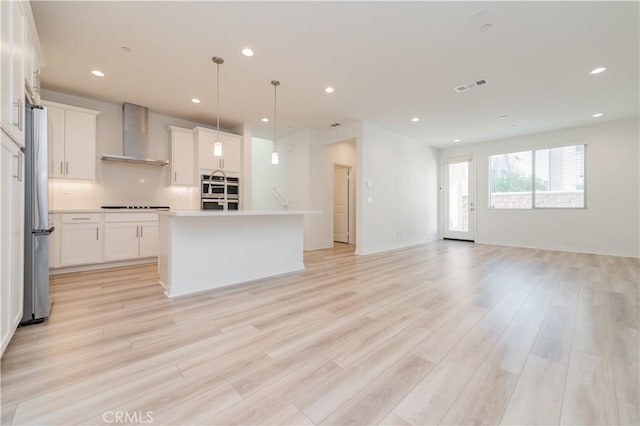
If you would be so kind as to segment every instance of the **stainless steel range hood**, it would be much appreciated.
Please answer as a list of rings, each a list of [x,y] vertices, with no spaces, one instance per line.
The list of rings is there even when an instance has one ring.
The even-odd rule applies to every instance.
[[[102,156],[102,160],[162,166],[168,165],[170,161],[153,159],[149,158],[148,121],[148,108],[143,106],[127,103],[123,103],[123,155],[105,154]]]

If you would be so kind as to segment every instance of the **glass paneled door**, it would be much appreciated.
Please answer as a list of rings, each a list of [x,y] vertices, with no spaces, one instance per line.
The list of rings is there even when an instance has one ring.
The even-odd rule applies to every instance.
[[[445,160],[445,181],[444,238],[458,239],[462,240],[475,241],[475,236],[474,230],[475,222],[475,190],[473,162],[471,157],[459,157]]]

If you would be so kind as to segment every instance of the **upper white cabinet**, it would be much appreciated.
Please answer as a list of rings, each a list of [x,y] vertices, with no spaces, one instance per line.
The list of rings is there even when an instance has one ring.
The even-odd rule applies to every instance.
[[[24,146],[25,112],[25,97],[27,92],[32,103],[39,104],[40,97],[39,84],[40,67],[43,62],[38,36],[29,2],[25,1],[0,1],[0,34],[1,44],[0,67],[0,126],[4,132],[20,146]],[[25,93],[25,84],[27,89]]]
[[[24,56],[24,77],[27,91],[31,98],[33,103],[37,105],[40,104],[40,60],[38,38],[34,28],[27,25],[25,31]]]
[[[50,178],[82,180],[95,180],[96,156],[96,117],[100,112],[77,107],[43,101],[43,105],[47,107],[48,113],[48,138],[49,174]]]
[[[215,170],[218,169],[223,170],[228,173],[239,174],[241,171],[241,153],[242,137],[240,136],[224,132],[220,132],[220,140],[222,144],[222,157],[215,157],[213,154],[213,148],[216,138],[216,134],[215,130],[207,129],[196,127],[195,129],[198,148],[199,169]]]
[[[1,57],[1,72],[2,76],[1,101],[2,102],[0,123],[3,130],[20,146],[24,146],[25,93],[24,86],[24,50],[25,18],[23,8],[29,6],[17,1],[0,1],[2,50]]]
[[[171,183],[174,185],[186,185],[191,186],[195,185],[195,178],[197,174],[195,162],[195,152],[194,132],[191,130],[170,126],[171,134]]]

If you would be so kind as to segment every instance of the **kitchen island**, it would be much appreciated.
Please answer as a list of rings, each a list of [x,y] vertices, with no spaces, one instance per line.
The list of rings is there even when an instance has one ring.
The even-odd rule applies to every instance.
[[[159,253],[158,262],[160,281],[168,297],[180,296],[304,269],[303,258],[303,218],[305,214],[320,213],[308,211],[206,211],[184,210],[184,211],[159,211]]]

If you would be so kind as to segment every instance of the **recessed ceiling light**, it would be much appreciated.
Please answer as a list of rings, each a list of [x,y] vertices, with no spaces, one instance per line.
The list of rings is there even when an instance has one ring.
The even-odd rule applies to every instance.
[[[595,75],[604,72],[606,69],[606,67],[596,67],[598,68],[594,68],[590,73],[591,75]]]
[[[420,121],[420,118],[416,117],[415,117],[411,118],[412,123],[413,122],[417,122]]]
[[[462,140],[460,139],[456,139],[458,138],[454,139],[453,138],[453,142],[459,142]]]
[[[500,120],[503,120],[508,118],[508,115],[502,115],[498,117]]]
[[[334,92],[334,88],[330,86],[329,86],[324,89],[326,93],[332,93]]]
[[[261,119],[261,121],[267,123],[265,122],[269,122],[269,118],[265,117]]]
[[[249,48],[245,48],[242,50],[242,54],[245,56],[250,57],[254,55],[254,52]]]
[[[132,49],[126,46],[123,46],[120,48],[122,52],[127,53],[131,53],[132,51]]]
[[[200,99],[196,98],[192,98],[191,101],[192,103],[197,104],[201,103]]]
[[[597,118],[603,116],[603,113],[595,113],[591,116],[594,118]]]
[[[493,25],[489,23],[486,23],[480,27],[480,31],[488,31],[492,29],[493,27]]]
[[[102,71],[96,70],[92,70],[91,73],[92,74],[95,76],[100,77],[104,77],[105,75]]]

